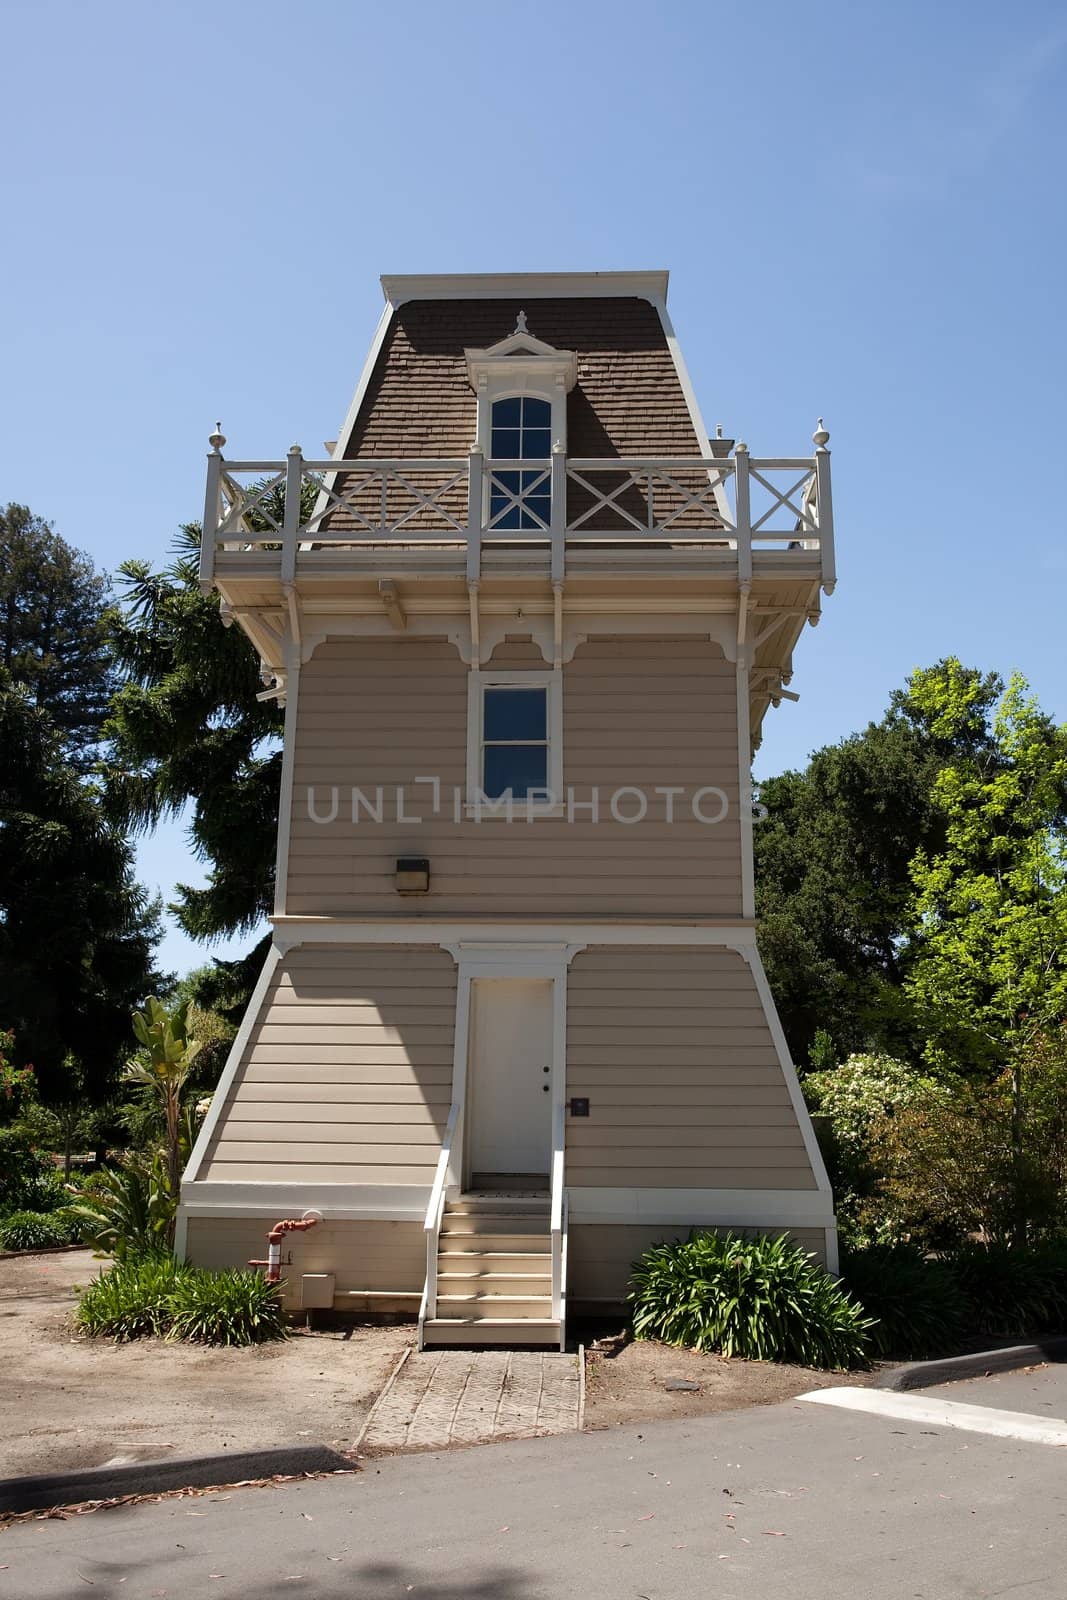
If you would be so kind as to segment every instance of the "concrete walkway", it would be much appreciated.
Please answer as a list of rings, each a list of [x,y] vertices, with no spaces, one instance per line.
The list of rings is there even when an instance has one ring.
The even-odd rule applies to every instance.
[[[410,1353],[373,1408],[358,1448],[380,1450],[432,1448],[575,1431],[580,1425],[580,1375],[578,1358],[574,1354],[448,1349]]]

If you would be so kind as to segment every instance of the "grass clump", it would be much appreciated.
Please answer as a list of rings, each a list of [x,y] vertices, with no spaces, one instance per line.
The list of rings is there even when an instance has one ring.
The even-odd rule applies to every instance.
[[[178,1284],[190,1270],[170,1255],[159,1253],[123,1260],[104,1272],[82,1293],[76,1316],[77,1325],[89,1335],[110,1337],[117,1342],[167,1334],[172,1324],[172,1299]]]
[[[287,1334],[278,1288],[253,1269],[231,1269],[219,1272],[189,1271],[177,1284],[171,1302],[172,1324],[168,1337],[216,1345],[244,1346],[284,1339]]]
[[[656,1245],[645,1252],[632,1269],[630,1297],[634,1337],[746,1359],[794,1363],[815,1368],[851,1368],[868,1366],[873,1320],[815,1260],[784,1236],[776,1238],[693,1232],[687,1241]]]
[[[248,1345],[283,1339],[287,1334],[278,1288],[253,1270],[212,1271],[177,1262],[173,1256],[161,1252],[123,1259],[101,1275],[82,1293],[76,1316],[77,1325],[89,1335],[109,1337],[118,1342],[152,1336],[215,1345]]]

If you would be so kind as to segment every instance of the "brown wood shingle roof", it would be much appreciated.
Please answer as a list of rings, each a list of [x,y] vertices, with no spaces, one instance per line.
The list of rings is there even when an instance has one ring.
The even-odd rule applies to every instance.
[[[489,348],[514,332],[519,311],[526,310],[530,334],[557,348],[577,353],[577,383],[568,397],[568,456],[604,459],[619,456],[699,456],[701,451],[659,314],[647,300],[623,297],[413,300],[395,309],[345,451],[345,458],[428,458],[464,456],[476,432],[476,398],[468,378],[464,350]],[[571,515],[581,511],[585,495],[572,484],[568,498]],[[633,513],[640,515],[640,497],[633,490],[625,497]],[[707,485],[707,474],[697,474],[692,483]],[[683,515],[678,526],[692,524],[692,515]]]
[[[526,309],[531,334],[555,347],[578,353],[578,381],[568,400],[568,452],[574,456],[653,455],[696,455],[699,449],[684,396],[657,311],[647,300],[606,297],[573,299],[411,301],[395,311],[345,454],[351,456],[460,456],[469,449],[475,430],[475,397],[467,376],[464,349],[490,347],[513,332],[519,311]]]

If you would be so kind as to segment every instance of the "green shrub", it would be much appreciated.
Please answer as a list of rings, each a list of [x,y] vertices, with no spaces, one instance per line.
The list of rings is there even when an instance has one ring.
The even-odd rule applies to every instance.
[[[218,1345],[248,1345],[284,1339],[287,1334],[278,1286],[270,1284],[254,1269],[231,1269],[218,1272],[195,1270],[187,1273],[176,1285],[173,1297],[171,1338]]]
[[[775,1239],[695,1232],[684,1242],[657,1245],[646,1251],[633,1268],[630,1293],[634,1337],[742,1358],[796,1363],[811,1367],[838,1368],[866,1366],[872,1324],[858,1304],[813,1259],[784,1236]]]
[[[129,1156],[116,1167],[99,1171],[90,1178],[76,1196],[69,1208],[79,1221],[83,1236],[99,1250],[122,1260],[164,1249],[175,1208],[168,1189],[162,1156],[156,1153]]]
[[[217,1345],[250,1345],[288,1337],[278,1288],[255,1271],[239,1269],[216,1272],[179,1263],[168,1253],[155,1252],[138,1257],[129,1256],[102,1274],[82,1294],[75,1320],[86,1333],[121,1341],[154,1336]]]
[[[1067,1315],[1067,1276],[1063,1254],[1049,1249],[1020,1249],[1001,1244],[966,1243],[957,1247],[946,1262],[960,1296],[967,1302],[972,1332],[1000,1340],[1060,1329]]]
[[[871,1331],[872,1349],[880,1356],[920,1359],[947,1354],[958,1348],[969,1327],[968,1306],[961,1298],[953,1273],[941,1262],[926,1258],[921,1250],[911,1244],[876,1244],[842,1253],[842,1276],[851,1294],[876,1321]]]
[[[34,1145],[20,1127],[0,1127],[0,1216],[19,1211],[46,1211],[54,1209],[63,1197],[62,1183],[50,1158]]]
[[[121,1261],[103,1273],[82,1293],[76,1315],[77,1324],[88,1334],[110,1337],[118,1342],[149,1336],[161,1336],[168,1332],[173,1322],[172,1302],[177,1287],[192,1270],[168,1254],[154,1253]]]
[[[68,1219],[60,1212],[49,1213],[26,1210],[15,1212],[0,1221],[0,1249],[15,1251],[29,1251],[71,1243],[71,1229]]]

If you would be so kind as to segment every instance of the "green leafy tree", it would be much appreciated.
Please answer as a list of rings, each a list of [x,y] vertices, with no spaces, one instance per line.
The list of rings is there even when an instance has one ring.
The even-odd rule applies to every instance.
[[[918,850],[913,865],[913,928],[908,944],[905,989],[924,1025],[926,1058],[931,1064],[995,1078],[1007,1071],[1012,1085],[1012,1146],[1018,1204],[1014,1234],[1017,1243],[1025,1237],[1027,1221],[1022,1197],[1027,1190],[1027,1064],[1039,1039],[1057,1035],[1067,1009],[1067,731],[1042,712],[1019,675],[1013,677],[993,715],[990,740],[961,751],[939,771],[932,795],[944,824],[941,848]],[[950,734],[973,718],[973,693],[957,662],[948,674],[915,673],[908,694],[923,715]]]
[[[911,1057],[923,1042],[901,988],[909,960],[905,944],[912,893],[911,863],[917,849],[939,849],[944,834],[944,818],[932,795],[938,773],[952,756],[982,750],[989,740],[985,714],[1002,688],[998,678],[942,661],[927,671],[931,682],[956,678],[967,690],[967,715],[946,721],[926,699],[895,691],[887,715],[858,734],[815,752],[804,772],[788,772],[759,784],[767,818],[753,830],[760,947],[794,1058],[806,1061],[819,1034],[818,1063],[870,1048]]]
[[[67,760],[47,714],[0,667],[0,745],[6,756],[0,768],[0,1015],[14,1031],[16,1064],[34,1063],[43,1100],[66,1087],[65,1059],[73,1054],[79,1062],[87,1097],[96,1105],[108,1098],[128,1051],[129,1012],[158,981],[152,953],[159,936],[159,911],[133,877],[131,848],[105,820],[92,787]]]
[[[167,1180],[171,1196],[176,1205],[180,1190],[182,1155],[182,1098],[201,1045],[190,1034],[188,1024],[189,1004],[185,1003],[169,1010],[156,998],[150,996],[143,1011],[133,1014],[133,1030],[141,1048],[127,1068],[125,1075],[128,1080],[148,1087],[158,1096],[166,1127]]]
[[[174,912],[187,934],[204,941],[251,931],[272,908],[283,717],[276,703],[256,700],[262,687],[257,656],[240,628],[223,626],[218,595],[201,593],[198,578],[200,527],[191,523],[182,528],[172,565],[155,572],[144,561],[129,561],[120,568],[124,594],[110,634],[122,679],[106,730],[113,751],[108,791],[111,814],[123,825],[141,830],[191,810],[189,833],[195,853],[209,864],[208,883],[202,889],[179,884]],[[218,963],[213,982],[205,977],[197,997],[202,1005],[240,1009],[264,956],[265,940],[241,963]]]
[[[1008,1068],[993,1079],[955,1080],[949,1092],[917,1097],[872,1123],[866,1144],[866,1156],[879,1179],[859,1205],[860,1218],[873,1227],[907,1233],[926,1244],[944,1247],[977,1232],[996,1242],[1017,1245],[1062,1231],[1067,1203],[1067,1038],[1061,1033],[1034,1041],[1024,1061],[1025,1094],[1019,1097],[1017,1071]]]
[[[97,743],[115,683],[113,661],[108,648],[109,598],[107,579],[96,573],[90,559],[70,546],[26,506],[12,503],[0,509],[0,663],[13,682],[24,687],[34,705],[47,711],[68,756],[84,761]]]

